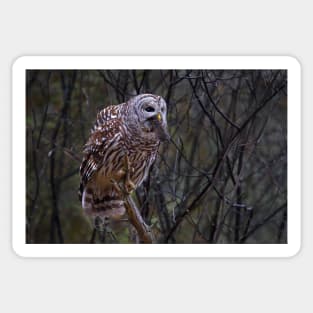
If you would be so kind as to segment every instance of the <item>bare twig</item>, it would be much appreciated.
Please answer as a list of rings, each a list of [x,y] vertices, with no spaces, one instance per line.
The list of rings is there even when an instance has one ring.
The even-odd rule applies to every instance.
[[[129,219],[131,223],[135,228],[138,234],[141,243],[154,243],[156,242],[152,231],[149,226],[145,223],[135,203],[131,197],[132,196],[127,196],[125,199],[125,205]]]

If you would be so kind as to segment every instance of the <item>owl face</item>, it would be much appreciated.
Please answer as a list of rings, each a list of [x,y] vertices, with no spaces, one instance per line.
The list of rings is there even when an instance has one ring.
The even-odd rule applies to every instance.
[[[148,139],[156,139],[162,141],[169,140],[169,136],[167,128],[167,119],[166,121],[167,108],[166,103],[162,97],[150,94],[144,94],[138,96],[134,98],[134,108],[136,112],[138,119],[139,126],[142,132],[141,135]]]

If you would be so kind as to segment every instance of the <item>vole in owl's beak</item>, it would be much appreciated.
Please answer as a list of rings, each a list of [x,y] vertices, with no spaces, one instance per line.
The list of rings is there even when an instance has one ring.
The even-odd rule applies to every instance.
[[[156,122],[154,126],[156,134],[157,134],[161,142],[162,141],[168,141],[170,140],[170,136],[168,132],[167,126],[165,122],[163,120],[161,113],[157,113],[156,118]]]
[[[150,132],[155,132],[158,137],[160,141],[169,141],[170,137],[169,132],[168,134],[167,126],[165,122],[162,117],[162,115],[161,113],[157,113],[157,114],[148,119],[144,124],[144,127],[145,131]]]

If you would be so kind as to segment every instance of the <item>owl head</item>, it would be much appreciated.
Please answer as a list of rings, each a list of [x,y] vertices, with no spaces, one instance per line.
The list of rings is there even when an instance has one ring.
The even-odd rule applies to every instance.
[[[165,101],[162,97],[151,94],[141,94],[129,100],[130,111],[136,116],[131,123],[131,124],[137,128],[137,134],[139,132],[140,136],[146,139],[151,140],[158,140],[162,141],[169,140],[169,135],[167,127],[167,121],[166,117],[167,111],[167,106]]]

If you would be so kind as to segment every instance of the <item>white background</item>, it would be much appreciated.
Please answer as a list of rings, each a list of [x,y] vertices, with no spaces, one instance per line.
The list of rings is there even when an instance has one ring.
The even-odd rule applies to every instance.
[[[1,1],[0,8],[0,85],[1,168],[0,259],[0,272],[1,312],[55,312],[59,311],[78,312],[110,311],[165,312],[203,312],[310,312],[313,308],[312,292],[313,270],[313,216],[311,203],[312,151],[312,85],[313,51],[311,31],[313,27],[312,12],[309,1],[214,1],[158,1],[153,3],[146,1],[115,1],[108,5],[103,1],[78,1],[71,3],[63,1],[12,1]],[[302,117],[303,141],[302,154],[303,166],[302,249],[297,256],[287,259],[164,259],[159,260],[147,259],[23,259],[16,256],[11,250],[11,155],[10,151],[11,143],[10,119],[11,115],[11,65],[17,56],[34,54],[55,55],[179,55],[289,55],[297,57],[302,65]]]

